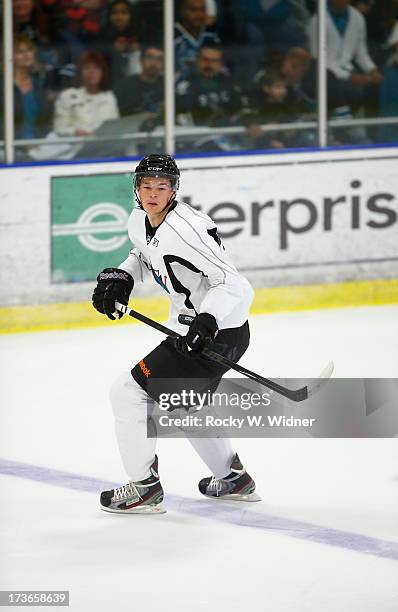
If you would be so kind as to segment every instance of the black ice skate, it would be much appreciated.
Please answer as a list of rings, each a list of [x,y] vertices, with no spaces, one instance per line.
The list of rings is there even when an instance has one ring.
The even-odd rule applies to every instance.
[[[202,494],[209,498],[221,500],[240,501],[245,501],[250,502],[261,501],[261,497],[255,492],[255,484],[253,480],[243,467],[238,455],[239,454],[235,454],[231,464],[231,471],[229,475],[222,479],[218,479],[213,476],[202,479],[199,483],[199,489]]]
[[[166,511],[161,504],[163,497],[163,490],[159,480],[158,469],[158,460],[156,455],[155,459],[150,469],[152,474],[146,479],[136,482],[130,482],[123,486],[107,491],[102,492],[100,498],[100,505],[101,509],[108,512],[124,514],[136,514],[165,513]]]

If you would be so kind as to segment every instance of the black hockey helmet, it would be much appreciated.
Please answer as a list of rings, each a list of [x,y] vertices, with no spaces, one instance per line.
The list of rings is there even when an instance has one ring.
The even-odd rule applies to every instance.
[[[141,178],[150,176],[166,178],[170,180],[172,189],[177,192],[179,185],[180,172],[174,159],[169,155],[150,154],[141,160],[135,170],[134,175],[134,188],[136,189],[140,186]]]

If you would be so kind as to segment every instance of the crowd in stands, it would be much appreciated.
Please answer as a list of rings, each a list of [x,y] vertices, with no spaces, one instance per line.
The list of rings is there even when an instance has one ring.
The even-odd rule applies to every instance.
[[[18,149],[18,158],[80,158],[96,152],[105,156],[126,153],[126,141],[117,137],[127,131],[152,131],[163,124],[164,98],[163,71],[163,0],[12,0],[14,32],[14,103],[16,140],[45,139],[42,144],[30,144]],[[177,137],[178,151],[299,148],[317,145],[316,130],[282,125],[316,119],[317,77],[317,1],[311,0],[175,0],[176,125],[181,126],[222,127],[243,126],[239,133],[209,132],[203,136]],[[327,0],[327,67],[328,113],[330,118],[398,117],[398,0]],[[398,126],[352,127],[348,121],[347,126],[329,129],[329,144],[362,144],[398,141]],[[113,126],[116,142],[88,147],[82,138],[66,143],[65,137],[90,137],[99,134],[108,121]],[[133,152],[141,153],[139,142]],[[0,74],[0,89],[5,88]]]

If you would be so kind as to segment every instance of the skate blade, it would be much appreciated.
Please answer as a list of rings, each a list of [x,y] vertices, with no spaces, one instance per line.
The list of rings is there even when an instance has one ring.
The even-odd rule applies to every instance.
[[[127,509],[129,510],[114,509],[102,506],[100,506],[101,510],[111,513],[124,514],[124,515],[129,514],[139,514],[143,515],[156,514],[163,514],[168,511],[161,505],[159,504],[155,506],[147,505],[142,506],[135,508]]]
[[[219,497],[214,496],[205,496],[208,498],[216,501],[237,502],[241,501],[246,502],[258,502],[263,500],[256,492],[252,492],[252,493],[244,495],[236,494],[232,494]]]

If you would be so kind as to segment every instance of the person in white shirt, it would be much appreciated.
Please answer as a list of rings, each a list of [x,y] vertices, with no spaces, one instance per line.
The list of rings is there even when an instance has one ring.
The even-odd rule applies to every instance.
[[[369,54],[367,46],[367,36],[366,23],[364,17],[356,8],[349,6],[351,0],[328,0],[328,7],[326,28],[327,42],[328,98],[329,110],[333,110],[339,107],[349,106],[353,112],[361,106],[370,109],[369,114],[377,112],[377,92],[378,86],[382,80],[382,76]],[[315,14],[309,22],[308,33],[312,58],[317,58],[317,36],[318,18]]]
[[[82,55],[81,66],[81,76],[82,86],[77,88],[69,88],[60,93],[55,103],[54,130],[58,136],[92,136],[104,121],[119,118],[119,112],[116,97],[109,87],[108,66],[102,53],[95,51],[88,51]],[[84,145],[80,143],[72,146],[75,155]]]
[[[207,347],[237,362],[248,347],[250,338],[248,317],[253,291],[248,281],[240,275],[225,252],[213,221],[187,204],[176,200],[180,172],[174,160],[169,155],[148,155],[138,164],[133,178],[138,206],[133,209],[128,224],[129,236],[135,247],[118,268],[107,268],[98,275],[93,297],[93,306],[111,319],[118,318],[114,302],[126,303],[135,284],[151,279],[162,285],[171,302],[169,326],[181,335],[176,339],[169,337],[146,356],[130,371],[123,374],[116,380],[111,390],[111,401],[115,417],[115,427],[120,452],[129,480],[129,484],[101,493],[101,510],[119,513],[162,512],[163,491],[159,479],[155,452],[156,438],[147,438],[147,408],[151,401],[159,399],[159,393],[151,385],[152,381],[164,380],[168,392],[179,393],[189,378],[189,387],[196,393],[216,389],[228,367],[202,357],[201,350]],[[243,501],[258,501],[254,481],[244,469],[228,438],[197,438],[188,439],[213,474],[199,482],[199,491],[207,497],[235,499]],[[188,330],[180,322],[180,315],[193,315],[193,320]]]

